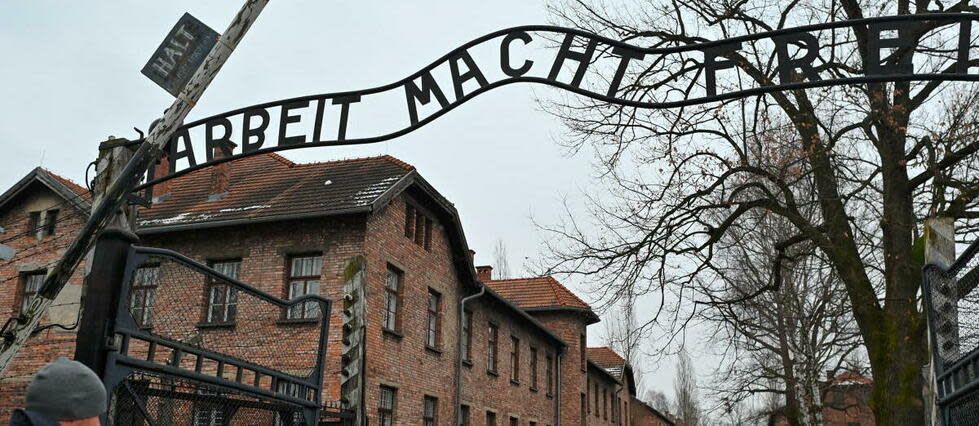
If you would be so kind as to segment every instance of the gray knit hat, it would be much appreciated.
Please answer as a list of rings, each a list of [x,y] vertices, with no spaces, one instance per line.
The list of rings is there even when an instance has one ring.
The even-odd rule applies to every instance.
[[[36,412],[56,421],[84,419],[100,415],[107,410],[107,399],[106,392],[100,379],[96,374],[82,363],[62,357],[43,367],[36,375],[27,389],[25,409],[29,411]]]

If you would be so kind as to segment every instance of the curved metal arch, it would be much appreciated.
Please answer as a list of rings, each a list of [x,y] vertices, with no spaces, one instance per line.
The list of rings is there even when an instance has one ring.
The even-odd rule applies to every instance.
[[[301,144],[270,146],[224,158],[216,159],[177,171],[163,177],[152,179],[134,189],[139,191],[160,183],[206,167],[251,156],[299,148],[366,144],[380,142],[406,135],[429,123],[484,92],[513,83],[534,83],[548,85],[601,101],[629,107],[650,109],[680,107],[791,90],[880,82],[927,81],[979,81],[979,74],[955,73],[913,73],[909,74],[886,74],[796,82],[755,87],[718,94],[672,101],[656,102],[618,98],[545,77],[525,76],[507,77],[480,87],[451,102],[437,111],[407,126],[385,134],[367,137],[306,142]],[[830,22],[783,29],[681,46],[652,48],[639,46],[577,29],[546,25],[517,26],[492,32],[457,47],[416,72],[395,82],[367,89],[303,96],[251,105],[196,120],[182,126],[178,132],[256,110],[278,107],[292,103],[360,97],[395,90],[415,81],[473,47],[493,39],[517,33],[542,32],[585,38],[613,48],[621,48],[644,54],[666,54],[692,52],[743,42],[770,39],[785,35],[882,23],[917,21],[951,21],[950,23],[979,20],[979,13],[935,13],[924,15],[901,15]]]

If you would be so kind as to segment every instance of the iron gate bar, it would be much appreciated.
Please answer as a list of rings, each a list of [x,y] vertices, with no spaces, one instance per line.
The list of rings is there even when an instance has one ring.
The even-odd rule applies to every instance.
[[[124,381],[124,388],[128,393],[130,397],[132,402],[140,412],[149,425],[150,426],[156,426],[156,423],[146,408],[144,401],[138,397],[136,393],[132,388],[129,381]]]
[[[324,376],[325,352],[331,313],[332,301],[319,295],[307,294],[287,301],[276,297],[171,250],[156,248],[133,246],[129,249],[117,309],[117,320],[112,329],[116,350],[109,352],[106,359],[106,373],[103,380],[108,391],[112,392],[121,382],[128,386],[127,378],[134,371],[144,371],[232,390],[247,396],[266,398],[302,410],[308,425],[317,423],[322,407],[322,384]],[[130,310],[131,290],[136,270],[150,259],[166,260],[200,274],[214,278],[237,291],[284,310],[314,301],[320,310],[320,315],[309,324],[319,324],[319,339],[316,345],[314,365],[304,377],[284,372],[239,358],[158,335],[139,328]],[[130,354],[132,339],[148,344],[145,359],[136,358]],[[158,347],[169,348],[171,359],[166,362],[177,365],[161,364],[155,360]],[[204,374],[202,364],[209,361],[217,362],[216,375]],[[195,357],[193,371],[181,367],[180,360],[187,356]],[[234,380],[225,378],[224,372],[227,365],[236,368]],[[249,384],[242,381],[243,371],[254,373],[254,382]],[[262,386],[265,378],[270,379],[269,388]],[[143,402],[134,398],[137,405]],[[290,392],[302,397],[294,396]]]
[[[212,160],[177,171],[173,170],[166,176],[152,179],[134,189],[140,191],[162,182],[208,166],[260,154],[310,147],[354,145],[381,142],[405,135],[431,122],[481,93],[506,85],[520,82],[544,84],[609,103],[638,108],[672,108],[765,94],[773,92],[833,86],[880,82],[924,81],[979,81],[979,74],[970,74],[961,72],[906,74],[875,74],[856,77],[824,79],[768,85],[690,99],[664,102],[647,102],[618,98],[590,91],[549,77],[511,76],[479,87],[424,118],[402,129],[383,135],[362,138],[313,141],[296,144],[274,146]],[[364,96],[397,89],[425,75],[470,48],[492,39],[522,32],[546,32],[587,38],[610,46],[644,54],[666,54],[692,52],[744,42],[773,38],[785,35],[882,23],[950,21],[950,25],[955,23],[979,21],[979,13],[936,13],[920,15],[901,15],[856,19],[815,24],[792,28],[787,28],[683,46],[656,48],[641,47],[578,29],[546,25],[519,26],[496,31],[477,38],[454,49],[420,70],[396,82],[367,89],[297,97],[248,106],[197,120],[183,126],[174,133],[175,137],[187,129],[248,112],[295,103],[329,99],[347,101]]]

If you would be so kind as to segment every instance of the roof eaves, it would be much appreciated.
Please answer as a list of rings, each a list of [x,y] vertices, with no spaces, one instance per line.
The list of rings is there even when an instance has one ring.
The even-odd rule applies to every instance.
[[[395,196],[403,191],[414,182],[414,178],[418,175],[416,171],[413,170],[408,172],[370,203],[370,210],[374,212],[379,210],[389,203]]]
[[[595,369],[595,370],[599,371],[606,376],[616,383],[621,384],[620,379],[616,377],[605,369],[596,363],[589,359],[587,360],[587,364]]]
[[[560,311],[567,311],[579,313],[587,317],[589,320],[588,324],[592,324],[600,322],[600,318],[592,310],[578,307],[559,305],[551,305],[545,306],[527,307],[522,309],[529,312],[537,312]]]
[[[0,208],[25,190],[35,179],[45,185],[59,196],[63,198],[87,215],[90,210],[90,203],[83,199],[77,194],[57,179],[53,177],[41,167],[36,167],[8,189],[2,194],[0,194]]]
[[[370,205],[332,211],[321,211],[293,214],[289,214],[269,216],[262,216],[224,220],[158,226],[144,227],[137,226],[137,234],[142,235],[158,234],[172,232],[213,228],[246,224],[264,223],[269,222],[326,217],[370,212]]]

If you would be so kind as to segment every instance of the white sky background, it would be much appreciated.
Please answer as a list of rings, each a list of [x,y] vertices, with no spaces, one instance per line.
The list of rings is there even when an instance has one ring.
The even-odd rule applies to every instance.
[[[145,129],[174,98],[138,72],[176,21],[186,11],[221,33],[243,1],[237,0],[216,1],[117,2],[9,1],[0,3],[0,168],[0,190],[5,190],[39,164],[81,184],[86,164],[95,158],[97,144],[110,136],[136,138],[133,126]],[[253,104],[305,95],[369,88],[401,79],[465,42],[495,30],[513,26],[548,23],[544,2],[522,0],[430,2],[355,2],[272,0],[186,121]],[[477,252],[477,264],[491,263],[495,241],[502,238],[509,252],[511,268],[519,272],[525,259],[537,258],[541,236],[530,220],[554,224],[563,214],[562,198],[580,207],[581,193],[593,184],[590,152],[568,157],[556,142],[564,130],[559,122],[539,109],[534,97],[554,96],[554,90],[543,86],[511,85],[483,94],[432,123],[398,140],[358,147],[312,148],[285,152],[286,157],[301,162],[390,154],[411,164],[458,208],[470,246]],[[672,394],[673,359],[643,365],[648,386]],[[692,351],[699,374],[708,374],[713,363]],[[599,345],[604,325],[591,326],[590,344]],[[582,288],[564,279],[564,283],[588,299]]]

